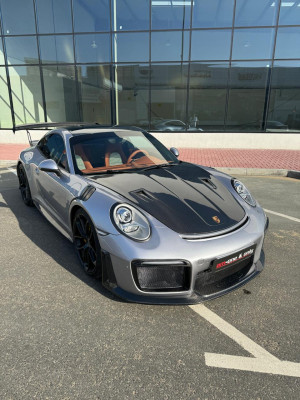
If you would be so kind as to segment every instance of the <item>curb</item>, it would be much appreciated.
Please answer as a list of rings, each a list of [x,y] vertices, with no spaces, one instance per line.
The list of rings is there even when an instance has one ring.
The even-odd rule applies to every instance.
[[[250,176],[280,176],[287,177],[290,171],[286,169],[272,169],[250,168],[242,168],[220,167],[214,167],[214,168],[223,172],[230,175],[235,175],[235,174],[239,175]]]
[[[17,163],[17,160],[0,160],[0,168],[3,167],[16,167]]]
[[[220,167],[215,167],[215,169],[219,170],[227,174],[232,175],[255,176],[276,176],[287,177],[295,179],[300,179],[300,171],[289,170],[285,169],[270,169],[248,168],[240,168]]]
[[[295,179],[300,179],[300,171],[291,170],[283,169],[271,169],[249,168],[243,168],[221,167],[212,167],[229,175],[257,176],[278,176],[287,177]],[[18,161],[15,160],[0,160],[0,167],[15,167]]]

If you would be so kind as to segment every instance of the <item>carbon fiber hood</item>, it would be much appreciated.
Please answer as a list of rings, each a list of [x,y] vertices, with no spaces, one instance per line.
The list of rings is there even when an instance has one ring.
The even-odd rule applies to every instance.
[[[208,234],[227,229],[239,223],[245,215],[245,211],[233,196],[220,181],[199,166],[187,163],[182,163],[177,165],[149,170],[119,174],[96,175],[87,178],[120,194],[150,214],[169,228],[181,234]]]

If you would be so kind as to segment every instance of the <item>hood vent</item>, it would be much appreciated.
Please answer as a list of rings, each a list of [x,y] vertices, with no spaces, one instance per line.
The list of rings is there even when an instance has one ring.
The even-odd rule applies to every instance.
[[[156,198],[153,195],[144,189],[140,189],[130,192],[130,194],[137,198],[137,197],[144,200],[148,201],[149,200],[153,200]]]
[[[217,187],[210,179],[206,178],[201,178],[201,181],[208,186],[214,189],[217,189]]]

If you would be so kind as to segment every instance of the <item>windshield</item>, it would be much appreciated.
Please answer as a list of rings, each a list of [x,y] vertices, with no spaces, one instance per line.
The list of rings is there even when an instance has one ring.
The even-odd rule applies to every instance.
[[[114,131],[85,134],[74,136],[70,139],[70,143],[74,166],[76,173],[85,174],[90,174],[133,170],[179,162],[175,156],[155,138],[152,135],[138,131],[131,131]]]

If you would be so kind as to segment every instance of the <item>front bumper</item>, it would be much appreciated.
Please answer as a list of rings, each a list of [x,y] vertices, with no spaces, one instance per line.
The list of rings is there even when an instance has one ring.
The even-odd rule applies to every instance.
[[[115,237],[108,235],[101,238],[101,246],[103,250],[103,274],[102,281],[104,286],[118,296],[128,301],[149,304],[193,304],[203,302],[226,294],[244,285],[260,273],[264,267],[265,258],[263,248],[264,237],[268,227],[268,220],[264,215],[264,218],[251,218],[245,226],[235,232],[209,240],[193,241],[184,240],[175,234],[172,236],[158,232],[157,236],[153,233],[152,241],[136,244],[122,235]],[[137,282],[134,266],[136,260],[145,260],[152,265],[158,261],[166,265],[169,260],[182,260],[190,268],[188,285],[180,290],[143,290]],[[221,257],[229,256],[237,251],[242,251],[250,246],[255,246],[255,252],[250,262],[237,271],[229,267],[225,269],[229,272],[224,280],[215,282],[211,267],[214,260]]]
[[[221,286],[220,290],[218,289],[218,285],[216,285],[216,290],[209,294],[200,294],[197,287],[197,279],[194,280],[194,286],[190,291],[157,293],[151,292],[151,295],[147,295],[147,291],[140,294],[127,291],[118,286],[110,258],[109,254],[105,254],[106,262],[103,266],[104,273],[103,276],[103,285],[119,297],[128,301],[132,302],[148,304],[172,305],[173,304],[184,305],[200,303],[209,300],[222,296],[244,285],[259,274],[264,268],[265,257],[263,248],[260,253],[260,257],[258,261],[254,263],[248,268],[248,272],[244,275],[240,274],[240,277],[236,276],[227,287]]]

